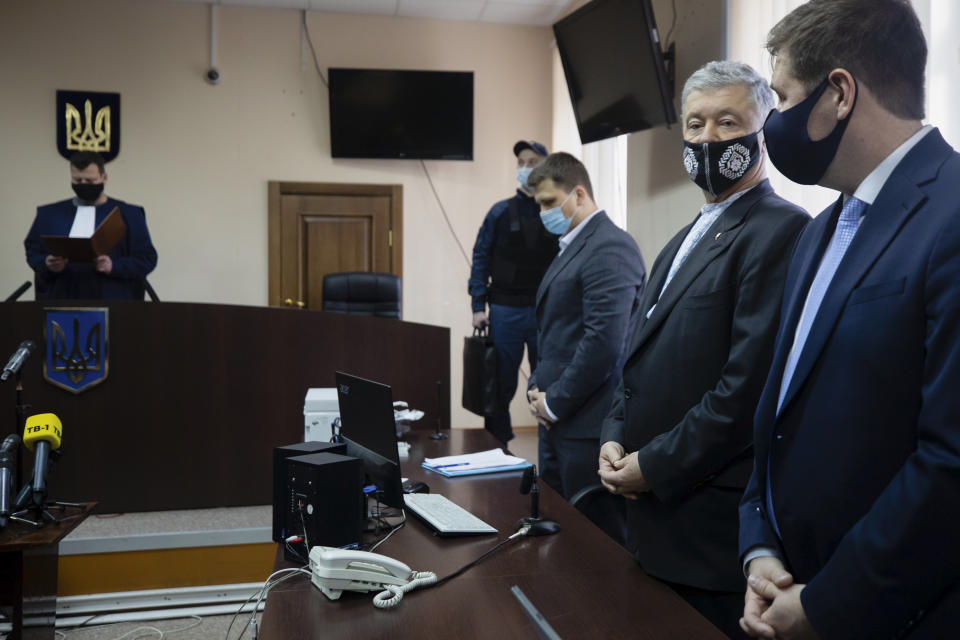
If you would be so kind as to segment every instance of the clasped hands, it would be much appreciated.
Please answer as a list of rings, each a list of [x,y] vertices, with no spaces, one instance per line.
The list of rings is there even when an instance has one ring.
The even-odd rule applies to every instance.
[[[627,455],[622,445],[618,442],[608,441],[600,449],[598,472],[602,485],[612,493],[622,495],[626,498],[634,500],[638,498],[639,493],[649,491],[649,487],[639,466],[637,451]]]
[[[739,622],[742,629],[749,635],[753,637],[784,640],[816,640],[819,636],[809,623],[801,604],[800,595],[805,585],[794,584],[792,575],[786,571],[781,561],[773,557],[760,557],[752,560],[748,569],[749,575],[745,596],[744,615]]]
[[[527,392],[527,397],[531,414],[537,419],[538,424],[549,430],[553,425],[554,421],[547,412],[545,402],[546,392],[541,391],[536,387],[531,387]]]
[[[47,255],[45,259],[45,263],[48,269],[54,273],[60,273],[65,269],[69,259],[59,256]],[[110,274],[112,270],[112,259],[107,255],[99,255],[96,260],[95,269],[99,272],[106,274]]]

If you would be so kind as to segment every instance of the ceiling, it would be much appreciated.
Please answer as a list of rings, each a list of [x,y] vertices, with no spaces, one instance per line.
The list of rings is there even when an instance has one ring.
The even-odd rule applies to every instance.
[[[549,26],[559,19],[573,0],[174,0],[181,2],[224,5],[303,9],[314,11],[370,14],[448,20],[489,22]]]

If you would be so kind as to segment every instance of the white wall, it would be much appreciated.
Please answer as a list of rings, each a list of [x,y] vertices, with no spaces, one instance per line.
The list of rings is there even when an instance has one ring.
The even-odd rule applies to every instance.
[[[55,90],[60,89],[112,91],[121,93],[121,154],[108,167],[108,194],[145,206],[149,225],[161,259],[150,281],[164,300],[259,305],[267,303],[267,181],[272,180],[403,184],[404,190],[404,319],[451,327],[452,424],[477,427],[483,420],[460,409],[462,337],[470,332],[470,308],[466,288],[469,269],[445,222],[417,161],[334,160],[330,157],[327,96],[301,37],[300,11],[218,6],[218,62],[223,82],[214,88],[201,79],[209,63],[209,13],[208,6],[139,0],[4,0],[0,5],[0,126],[6,152],[0,155],[0,193],[5,213],[0,219],[0,294],[33,277],[24,262],[22,242],[38,205],[70,197],[68,166],[55,149]],[[549,28],[310,12],[308,20],[321,68],[340,66],[474,71],[475,75],[475,150],[473,162],[426,162],[461,243],[469,254],[482,218],[494,201],[512,195],[516,179],[511,147],[518,138],[549,139],[551,130],[551,33]],[[525,406],[519,398],[512,409],[516,424],[531,423]]]
[[[656,257],[665,244],[679,229],[693,221],[704,202],[702,191],[687,177],[682,165],[682,129],[679,123],[668,129],[661,127],[631,134],[628,138],[627,229],[638,242],[649,273]],[[677,58],[675,98],[674,103],[679,121],[680,115],[680,95],[684,81],[694,71],[708,61],[724,58],[725,3],[714,0],[680,0],[676,4],[678,14],[673,38],[676,42]],[[654,0],[654,12],[662,40],[666,40],[673,16],[670,0]]]

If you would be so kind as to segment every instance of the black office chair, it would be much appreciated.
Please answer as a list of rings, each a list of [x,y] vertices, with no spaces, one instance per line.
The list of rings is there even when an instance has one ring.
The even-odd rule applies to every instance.
[[[346,272],[325,275],[323,279],[322,309],[330,312],[401,319],[402,303],[402,293],[401,280],[398,276],[391,274],[367,272]]]
[[[602,484],[598,483],[583,488],[571,497],[570,503],[619,544],[626,548],[626,504],[623,496],[610,493]]]

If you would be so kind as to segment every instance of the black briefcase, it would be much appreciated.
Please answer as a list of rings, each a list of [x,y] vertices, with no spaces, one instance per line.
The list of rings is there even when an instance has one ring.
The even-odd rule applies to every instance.
[[[490,415],[495,414],[498,391],[498,356],[493,340],[484,329],[475,329],[473,336],[464,338],[463,357],[463,381],[462,406],[470,412],[480,415]]]

